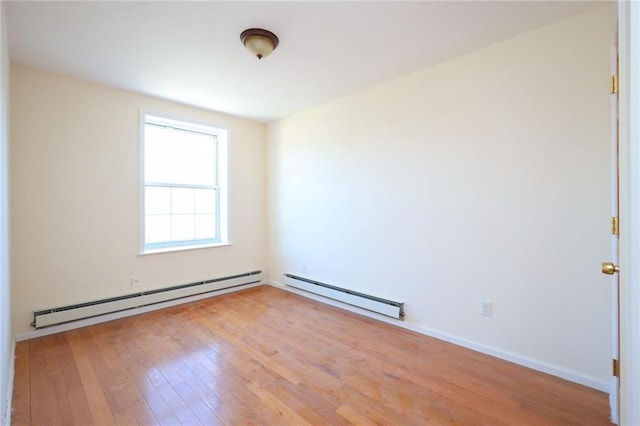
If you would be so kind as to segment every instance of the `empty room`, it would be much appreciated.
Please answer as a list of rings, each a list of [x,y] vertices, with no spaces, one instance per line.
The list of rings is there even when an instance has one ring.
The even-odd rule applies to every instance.
[[[635,2],[531,1],[303,2],[183,1],[2,1],[0,32],[0,388],[2,425],[289,424],[640,425],[640,201],[640,153],[638,141],[638,6]]]

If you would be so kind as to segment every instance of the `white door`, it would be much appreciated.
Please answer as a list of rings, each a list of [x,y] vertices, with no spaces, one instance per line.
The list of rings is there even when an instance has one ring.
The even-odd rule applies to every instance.
[[[612,47],[611,62],[612,71],[611,110],[611,168],[612,172],[611,177],[612,186],[611,207],[612,224],[611,241],[611,261],[603,263],[603,273],[611,274],[612,325],[612,356],[613,362],[610,401],[611,419],[615,424],[619,424],[619,295],[619,277],[618,273],[619,241],[619,168],[619,146],[618,129],[619,125],[617,84],[618,80],[618,54],[617,40]]]
[[[621,374],[619,398],[619,423],[626,425],[640,425],[640,243],[640,85],[638,85],[640,73],[640,1],[617,1],[619,33],[619,64],[620,82],[619,101],[620,181],[620,212],[621,216],[620,255],[621,272],[620,277],[620,323],[619,334],[621,365]]]

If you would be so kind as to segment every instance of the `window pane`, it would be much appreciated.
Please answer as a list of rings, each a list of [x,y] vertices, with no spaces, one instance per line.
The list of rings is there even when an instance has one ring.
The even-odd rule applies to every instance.
[[[146,214],[170,214],[170,189],[161,187],[145,187],[145,210]]]
[[[195,239],[194,226],[194,215],[172,215],[171,218],[171,223],[172,227],[171,231],[171,240],[176,241],[192,240]]]
[[[212,186],[216,184],[216,140],[214,136],[195,133],[150,125],[145,125],[145,182],[168,183],[194,185],[207,185]]]
[[[195,213],[207,213],[211,214],[215,213],[216,209],[215,203],[216,201],[216,191],[211,189],[195,189]]]
[[[172,188],[171,193],[171,210],[172,214],[186,214],[184,213],[193,214],[194,212],[194,189],[188,188]]]
[[[211,239],[216,238],[215,219],[215,214],[197,214],[195,218],[196,239]]]
[[[171,223],[169,215],[147,215],[145,218],[145,243],[154,243],[170,241],[171,237]]]
[[[174,119],[145,114],[143,125],[144,209],[144,250],[165,249],[173,247],[182,247],[209,242],[219,242],[220,232],[220,217],[226,218],[226,214],[221,215],[218,195],[220,190],[226,191],[226,187],[218,188],[218,174],[221,169],[226,175],[226,162],[218,169],[218,150],[223,153],[222,161],[226,161],[227,151],[227,134],[225,130],[195,123],[184,122]],[[221,180],[222,184],[226,185],[226,180]]]

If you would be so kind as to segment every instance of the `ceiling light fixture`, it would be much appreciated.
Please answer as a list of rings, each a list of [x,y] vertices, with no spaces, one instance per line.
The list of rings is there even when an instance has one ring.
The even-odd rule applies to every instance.
[[[266,57],[274,51],[280,42],[277,36],[271,32],[267,30],[255,28],[251,28],[242,32],[240,36],[241,41],[248,50],[260,60],[264,57]]]

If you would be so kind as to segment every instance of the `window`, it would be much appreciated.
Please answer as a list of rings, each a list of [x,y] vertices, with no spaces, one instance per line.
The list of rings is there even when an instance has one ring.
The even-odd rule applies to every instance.
[[[150,115],[144,113],[142,134],[143,170],[143,252],[220,244],[226,243],[226,206],[227,132],[221,129]]]

